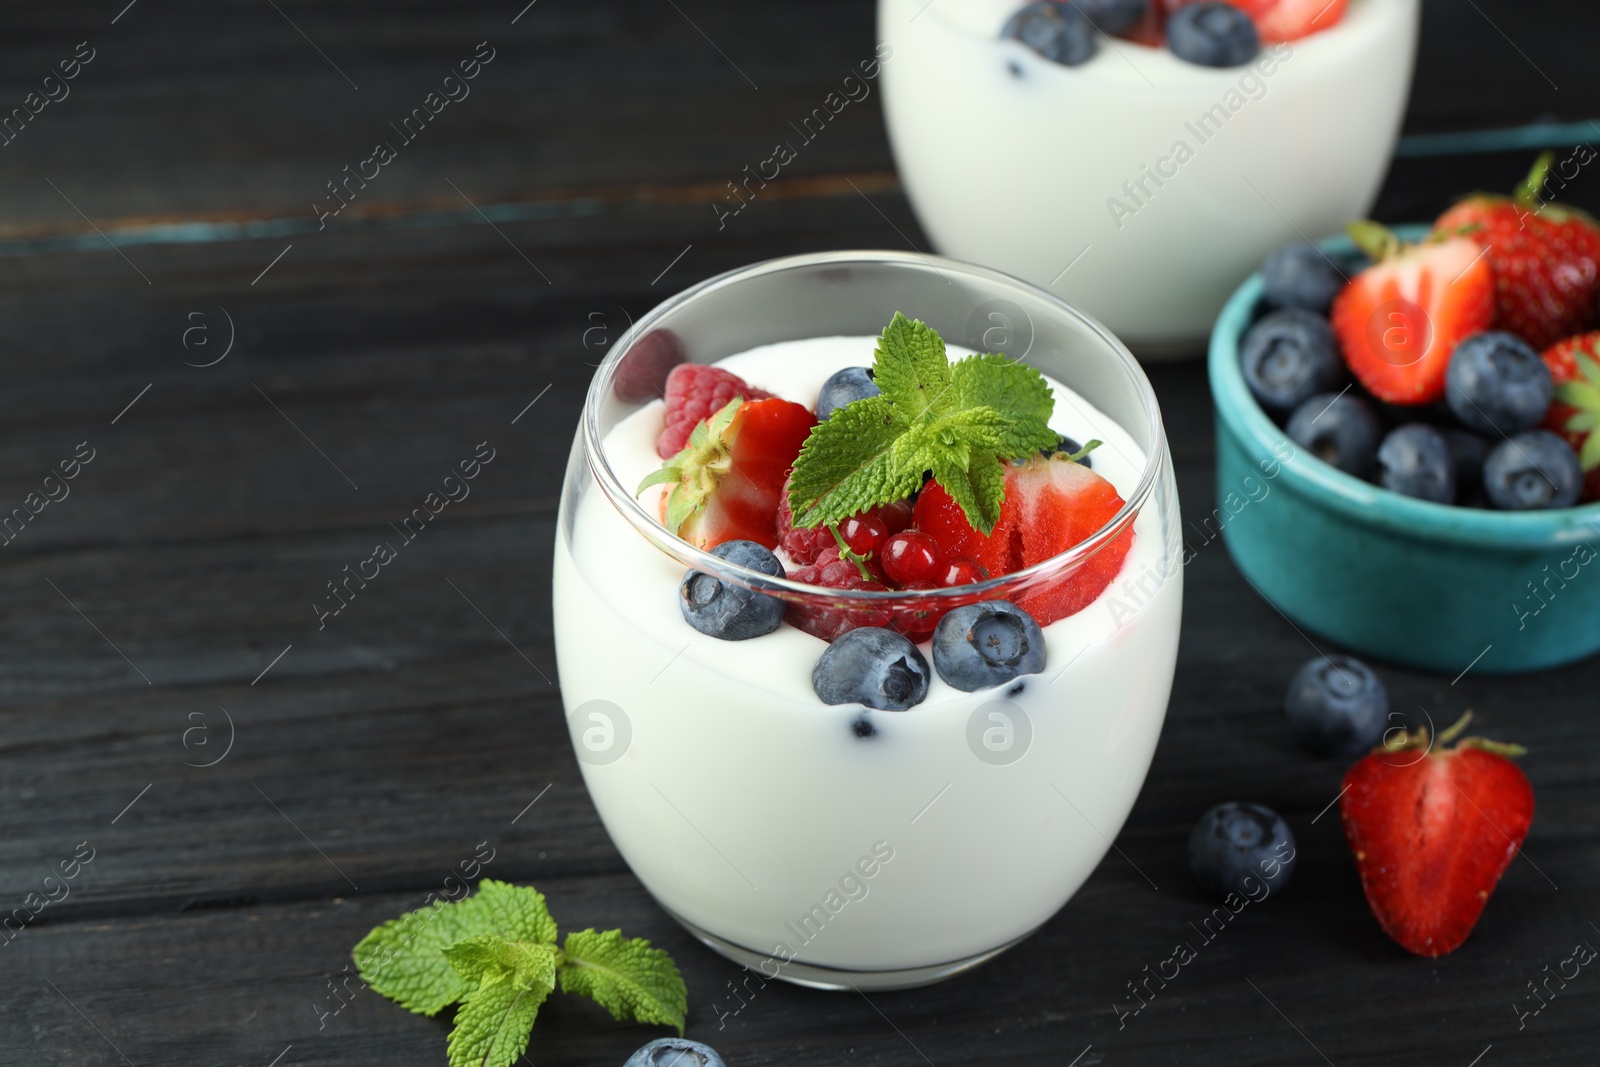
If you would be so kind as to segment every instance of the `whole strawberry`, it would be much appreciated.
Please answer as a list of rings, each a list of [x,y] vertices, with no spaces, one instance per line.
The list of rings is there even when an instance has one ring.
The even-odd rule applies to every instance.
[[[1367,755],[1346,773],[1340,801],[1341,817],[1370,908],[1385,932],[1408,952],[1434,958],[1459,948],[1472,930],[1498,882],[1528,834],[1534,811],[1533,791],[1524,773],[1507,757],[1522,754],[1523,748],[1472,737],[1446,747],[1468,724],[1470,713],[1431,742],[1426,728],[1405,735]]]
[[[1600,330],[1558,342],[1541,354],[1556,387],[1556,396],[1545,417],[1544,428],[1563,435],[1578,454],[1585,473],[1583,500],[1600,501]]]
[[[1543,200],[1541,194],[1553,157],[1547,152],[1538,158],[1529,176],[1510,197],[1476,193],[1457,204],[1436,221],[1435,234],[1466,235],[1484,248],[1495,279],[1495,328],[1515,333],[1540,350],[1560,339],[1592,328],[1596,321],[1596,300],[1600,293],[1600,223],[1579,210]]]

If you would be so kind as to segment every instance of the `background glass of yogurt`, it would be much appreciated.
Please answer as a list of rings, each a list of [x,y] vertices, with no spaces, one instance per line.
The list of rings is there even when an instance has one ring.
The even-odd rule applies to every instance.
[[[1178,642],[1182,587],[1178,502],[1156,398],[1137,363],[1111,333],[1042,290],[991,271],[939,258],[887,252],[846,252],[777,259],[711,279],[659,305],[617,342],[594,377],[566,474],[555,552],[554,613],[560,683],[572,740],[592,799],[618,851],[661,905],[705,943],[763,975],[826,988],[895,988],[936,981],[992,957],[1048,920],[1090,876],[1124,823],[1147,772],[1167,706]],[[960,693],[935,677],[925,702],[901,713],[822,704],[809,679],[825,643],[787,624],[768,636],[730,643],[698,634],[680,618],[676,587],[688,567],[792,600],[810,598],[875,610],[905,604],[902,592],[840,594],[742,570],[670,536],[632,491],[652,466],[660,403],[626,404],[612,393],[618,363],[653,332],[671,330],[693,362],[734,361],[747,380],[805,404],[840,361],[871,364],[873,340],[896,311],[932,324],[954,349],[1000,351],[1027,361],[1056,382],[1056,429],[1107,442],[1092,458],[1128,505],[1091,541],[1026,571],[972,586],[916,594],[955,602],[1012,597],[1029,584],[1066,575],[1132,526],[1134,542],[1117,579],[1089,608],[1046,627],[1046,670],[988,692]]]
[[[939,252],[1001,269],[1045,287],[1104,322],[1142,357],[1197,353],[1230,292],[1276,247],[1337,232],[1370,209],[1394,148],[1413,70],[1421,0],[1353,0],[1339,25],[1288,44],[1266,45],[1252,64],[1222,71],[1186,63],[1167,50],[1100,36],[1098,54],[1080,67],[1061,66],[1000,35],[1001,27],[1025,0],[877,0],[885,114],[897,167],[917,216]]]

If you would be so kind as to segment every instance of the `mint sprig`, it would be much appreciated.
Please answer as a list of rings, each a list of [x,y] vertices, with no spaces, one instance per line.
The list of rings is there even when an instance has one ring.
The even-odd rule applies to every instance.
[[[369,987],[414,1012],[431,1016],[452,1003],[460,1003],[448,1041],[449,1067],[508,1067],[526,1051],[538,1010],[558,982],[564,991],[589,996],[620,1020],[671,1025],[682,1035],[687,1007],[687,988],[669,955],[643,939],[626,939],[617,929],[600,933],[591,929],[569,935],[558,948],[558,927],[536,889],[485,879],[474,896],[455,903],[437,902],[373,929],[353,950],[358,972]]]
[[[906,319],[898,311],[880,336],[872,372],[881,394],[852,402],[813,429],[795,462],[790,485],[790,505],[798,527],[831,525],[868,508],[902,499],[921,487],[926,471],[947,490],[973,527],[987,535],[998,521],[1007,461],[1055,446],[1059,436],[1047,426],[1054,405],[1051,389],[1037,370],[1000,354],[979,354],[950,363],[941,336],[925,323]]]

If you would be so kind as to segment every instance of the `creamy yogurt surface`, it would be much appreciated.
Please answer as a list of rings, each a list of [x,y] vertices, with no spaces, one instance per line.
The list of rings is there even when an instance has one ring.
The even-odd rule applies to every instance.
[[[1086,610],[1047,626],[1045,672],[976,694],[954,690],[933,673],[926,701],[903,713],[824,705],[811,688],[811,672],[826,643],[788,624],[761,638],[729,643],[701,634],[684,622],[676,599],[685,568],[650,545],[592,484],[557,536],[554,597],[560,683],[587,786],[616,845],[648,889],[673,914],[738,946],[818,966],[878,970],[943,964],[1005,945],[1046,920],[1093,870],[1115,833],[1132,805],[1152,753],[1169,694],[1182,595],[1176,541],[1152,504],[1135,520],[1135,540],[1117,580]],[[717,364],[775,394],[811,407],[824,380],[837,369],[871,364],[876,337],[827,337],[759,347]],[[1081,441],[1099,438],[1092,466],[1127,499],[1143,474],[1145,455],[1124,428],[1056,381],[1053,427]],[[606,458],[626,486],[660,466],[654,446],[662,422],[659,400],[624,417],[605,438]],[[974,916],[974,892],[990,901]],[[872,879],[862,873],[861,857],[871,857]],[[640,499],[653,514],[655,489]]]

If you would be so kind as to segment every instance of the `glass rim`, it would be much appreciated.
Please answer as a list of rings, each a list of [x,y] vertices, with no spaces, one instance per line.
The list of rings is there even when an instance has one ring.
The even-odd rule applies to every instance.
[[[937,255],[886,250],[844,250],[777,257],[735,268],[703,280],[662,301],[630,325],[602,359],[587,391],[582,420],[582,437],[587,465],[604,495],[625,519],[657,548],[689,568],[733,581],[740,586],[790,600],[810,600],[822,597],[839,606],[881,608],[911,601],[927,606],[949,601],[951,606],[989,599],[1006,599],[1005,590],[1034,585],[1077,568],[1130,528],[1157,486],[1168,463],[1162,419],[1154,390],[1137,359],[1112,332],[1092,317],[1065,302],[1050,291],[1000,271]],[[636,341],[662,325],[661,320],[678,308],[705,295],[747,279],[804,268],[867,264],[955,273],[1032,296],[1086,328],[1130,378],[1144,412],[1150,442],[1140,480],[1117,514],[1088,538],[1069,549],[1023,569],[973,583],[923,590],[847,590],[780,578],[719,558],[668,531],[617,476],[605,453],[599,413],[611,390],[619,362]]]

